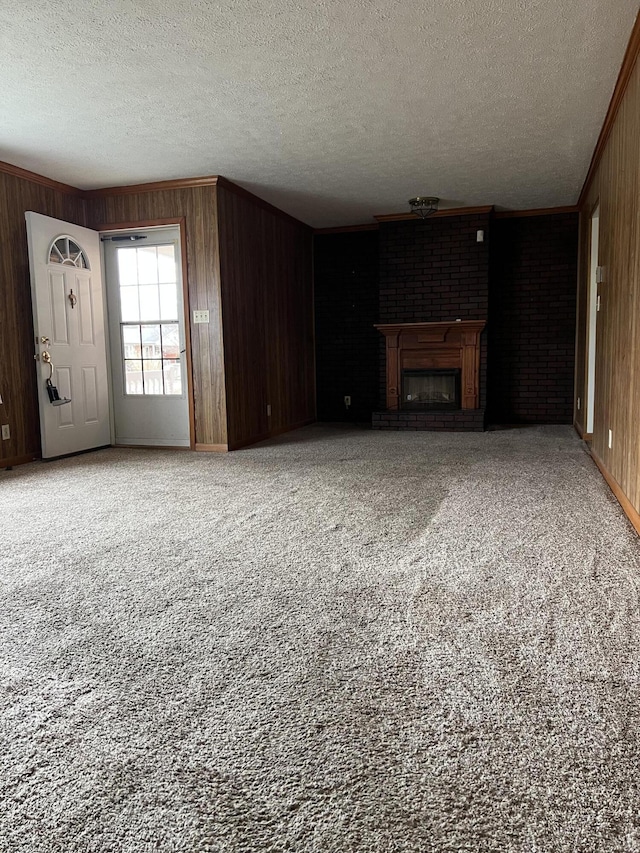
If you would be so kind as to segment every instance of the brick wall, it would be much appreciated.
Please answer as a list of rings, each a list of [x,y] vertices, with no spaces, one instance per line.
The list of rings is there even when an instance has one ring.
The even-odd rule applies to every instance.
[[[338,234],[316,235],[314,239],[314,267],[316,346],[317,416],[320,421],[353,421],[370,422],[372,410],[378,405],[379,333],[372,327],[378,320],[378,231],[363,231]],[[347,411],[344,405],[344,395],[351,395],[352,407]]]
[[[476,215],[407,220],[385,223],[380,225],[380,323],[434,322],[461,319],[488,319],[488,303],[490,215]],[[480,406],[484,408],[486,401],[487,337],[486,330],[481,337]],[[385,408],[386,384],[383,340],[380,345],[379,407]],[[484,242],[477,243],[477,230],[484,230]]]
[[[492,224],[492,241],[489,298],[490,325],[488,387],[488,419],[494,423],[572,423],[573,398],[578,222],[578,214],[557,214],[548,216],[495,219]]]
[[[475,216],[462,216],[408,220],[380,224],[380,323],[397,322],[442,321],[459,319],[482,319],[487,318],[489,261],[489,214]],[[479,228],[485,231],[485,243],[476,242],[476,233]]]
[[[481,368],[481,407],[487,406],[487,423],[570,423],[572,417],[577,241],[577,215],[559,214],[550,216],[498,219],[483,215],[383,223],[379,230],[315,236],[315,288],[318,419],[370,421],[372,411],[385,408],[384,339],[372,326],[377,322],[405,322],[488,318],[488,331],[482,337]],[[352,410],[344,410],[343,395],[352,395]],[[485,243],[476,243],[476,230],[485,230]]]

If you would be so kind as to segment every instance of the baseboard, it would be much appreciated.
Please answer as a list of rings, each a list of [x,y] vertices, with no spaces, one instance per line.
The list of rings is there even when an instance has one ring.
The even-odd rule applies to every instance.
[[[37,453],[27,454],[27,455],[11,457],[4,459],[0,458],[0,469],[7,468],[29,463],[41,458],[41,454]]]
[[[234,451],[266,440],[270,438],[272,434],[270,433],[265,433],[235,442],[229,442],[228,447],[229,451]]]
[[[574,420],[573,425],[575,430],[580,438],[584,441],[590,443],[593,439],[593,433],[586,432],[581,424],[576,420]]]
[[[640,535],[640,515],[627,497],[619,484],[606,468],[602,462],[592,449],[590,455],[625,513],[636,532]]]
[[[195,451],[200,452],[213,452],[226,453],[231,448],[226,444],[205,444],[195,443]]]
[[[316,423],[316,418],[311,418],[274,430],[270,432],[270,437],[274,437],[309,425]]]
[[[229,442],[229,450],[232,451],[256,444],[303,427],[316,423],[316,418],[310,418],[296,423],[272,430],[267,433],[265,433],[235,442]]]
[[[119,443],[112,446],[119,449],[141,449],[164,450],[188,451],[192,448],[188,447],[190,446],[162,444],[126,443]]]

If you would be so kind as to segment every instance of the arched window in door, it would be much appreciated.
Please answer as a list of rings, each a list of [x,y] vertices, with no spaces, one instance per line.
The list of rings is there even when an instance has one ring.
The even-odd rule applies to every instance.
[[[90,269],[89,261],[85,253],[79,245],[71,238],[67,236],[60,236],[52,242],[49,252],[48,262],[53,263],[71,266],[82,269]]]

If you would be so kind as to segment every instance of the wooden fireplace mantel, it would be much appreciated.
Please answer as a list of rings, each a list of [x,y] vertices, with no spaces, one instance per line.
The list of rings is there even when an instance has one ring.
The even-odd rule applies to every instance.
[[[386,362],[387,410],[398,410],[400,406],[401,380],[403,370],[447,368],[461,370],[461,409],[478,409],[479,402],[480,335],[485,326],[485,320],[460,320],[462,321],[395,324],[376,324],[375,327],[386,337]]]

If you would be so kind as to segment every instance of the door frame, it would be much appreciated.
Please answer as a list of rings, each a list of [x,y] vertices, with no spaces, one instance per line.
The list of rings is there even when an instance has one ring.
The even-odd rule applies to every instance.
[[[600,290],[597,273],[599,267],[600,245],[600,202],[599,197],[590,209],[588,219],[587,299],[585,349],[584,416],[583,414],[585,436],[591,437],[594,431],[595,409],[596,369],[598,330],[598,316],[597,303]]]
[[[189,448],[174,448],[185,450],[195,450],[195,406],[193,388],[193,370],[191,344],[190,323],[191,315],[190,311],[186,232],[186,217],[109,223],[99,224],[95,229],[101,237],[114,232],[147,230],[167,226],[175,226],[179,227],[184,319],[184,329],[186,354],[187,395],[189,424]],[[109,371],[109,380],[112,444],[115,442],[115,430],[112,379]],[[106,304],[107,298],[107,291],[106,266],[104,260],[104,246],[101,241],[101,251],[104,281],[104,298]],[[111,364],[111,354],[108,348],[109,363]],[[108,325],[110,321],[107,311],[106,315]],[[137,449],[142,446],[136,445]]]

